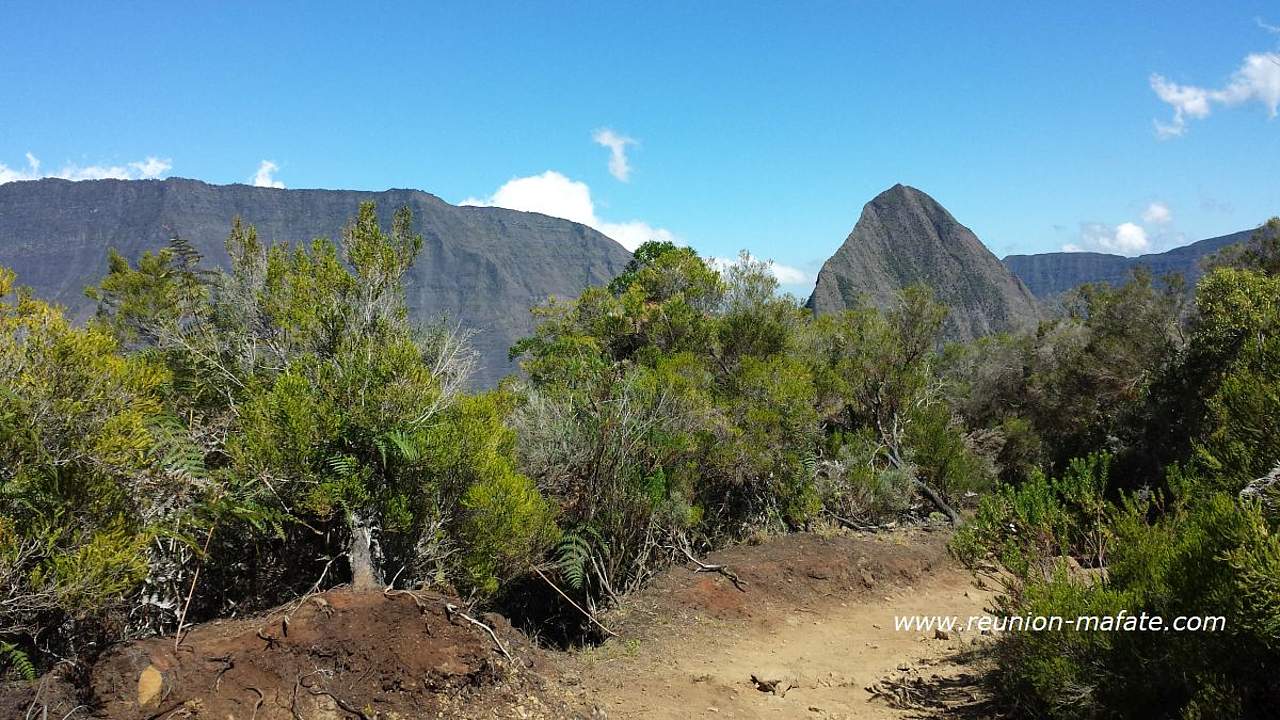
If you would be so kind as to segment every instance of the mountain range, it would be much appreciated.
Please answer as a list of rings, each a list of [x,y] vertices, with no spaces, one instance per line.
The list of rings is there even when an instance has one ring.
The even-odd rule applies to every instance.
[[[621,271],[632,255],[615,241],[584,225],[539,214],[497,208],[452,206],[434,195],[412,189],[377,192],[261,188],[242,185],[212,185],[194,180],[175,178],[163,180],[103,180],[74,182],[51,179],[0,184],[0,265],[17,271],[19,284],[31,287],[38,296],[62,304],[75,319],[87,319],[95,310],[83,289],[102,280],[110,247],[133,260],[146,251],[160,248],[177,235],[187,240],[212,264],[225,266],[228,260],[224,244],[234,216],[254,225],[263,240],[307,241],[316,237],[337,238],[362,201],[375,201],[385,227],[395,210],[406,205],[413,210],[415,230],[423,236],[423,247],[406,280],[407,303],[413,317],[424,322],[442,316],[475,332],[472,342],[481,355],[476,385],[491,385],[516,368],[507,359],[508,347],[533,329],[530,307],[552,296],[573,297],[589,286],[607,282]]]
[[[1007,256],[1003,261],[1039,299],[1046,300],[1086,283],[1103,282],[1115,285],[1123,283],[1138,266],[1146,267],[1157,278],[1172,273],[1181,274],[1191,288],[1202,274],[1201,260],[1228,246],[1248,241],[1254,230],[1246,230],[1230,234],[1202,240],[1164,252],[1131,257],[1093,252],[1061,252],[1027,255],[1019,254]]]
[[[132,259],[182,236],[214,266],[228,263],[224,242],[233,218],[239,216],[268,241],[305,241],[317,237],[336,238],[362,201],[375,201],[384,226],[398,207],[410,206],[424,246],[406,281],[407,304],[415,320],[428,321],[443,317],[472,331],[481,362],[474,384],[488,387],[517,368],[506,358],[509,347],[534,328],[529,309],[551,296],[574,297],[588,286],[606,283],[622,271],[631,256],[621,245],[585,225],[544,215],[489,207],[455,206],[420,190],[359,191],[283,189],[211,184],[172,177],[166,180],[26,181],[0,184],[0,267],[10,267],[40,297],[62,304],[73,318],[85,321],[95,309],[83,290],[103,277],[109,248]],[[924,282],[950,310],[943,329],[948,340],[966,340],[994,332],[1035,327],[1044,302],[1085,282],[1123,283],[1134,267],[1145,266],[1158,276],[1178,271],[1192,284],[1200,276],[1200,260],[1226,246],[1247,240],[1252,230],[1211,238],[1163,253],[1131,257],[1094,253],[1050,253],[996,258],[975,235],[925,192],[898,184],[868,202],[848,237],[822,267],[808,305],[819,315],[866,303],[888,308],[905,286]]]

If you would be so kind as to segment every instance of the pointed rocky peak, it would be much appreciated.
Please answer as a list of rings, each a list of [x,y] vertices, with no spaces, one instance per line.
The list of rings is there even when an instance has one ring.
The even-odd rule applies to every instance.
[[[883,308],[892,305],[903,288],[920,282],[932,288],[939,300],[951,309],[944,331],[950,339],[970,339],[994,332],[1031,326],[1038,317],[1038,307],[1032,294],[982,243],[971,230],[959,223],[943,206],[925,192],[899,183],[867,202],[854,229],[834,255],[823,266],[809,304],[816,313],[840,311],[866,301]]]

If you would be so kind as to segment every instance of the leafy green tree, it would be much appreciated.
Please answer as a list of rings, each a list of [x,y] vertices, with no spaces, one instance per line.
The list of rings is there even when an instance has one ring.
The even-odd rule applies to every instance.
[[[961,517],[942,493],[983,485],[981,464],[966,444],[961,427],[944,403],[943,382],[936,373],[937,347],[946,309],[934,302],[931,291],[921,285],[905,289],[897,306],[887,312],[868,307],[816,318],[811,329],[808,354],[813,367],[818,412],[838,442],[862,428],[871,429],[877,444],[875,464],[887,465],[902,474],[955,524]]]
[[[606,288],[590,288],[574,302],[552,304],[536,310],[541,321],[534,334],[512,349],[528,374],[530,386],[516,420],[523,462],[545,493],[561,502],[568,531],[559,553],[568,583],[605,598],[645,580],[671,545],[714,542],[766,526],[803,526],[819,507],[812,479],[818,427],[809,372],[796,339],[803,315],[795,299],[780,296],[769,266],[744,256],[735,264],[717,271],[690,249],[652,242],[639,248],[626,271]]]
[[[408,321],[401,282],[422,245],[407,208],[396,211],[389,233],[381,229],[374,206],[366,202],[345,229],[338,245],[322,238],[299,246],[262,244],[253,229],[236,222],[227,242],[230,269],[210,275],[197,270],[199,261],[179,245],[140,259],[136,268],[114,257],[109,275],[93,293],[100,303],[100,322],[146,355],[159,357],[192,393],[175,399],[208,440],[205,450],[218,464],[228,494],[275,508],[266,545],[285,543],[294,552],[327,558],[322,579],[336,560],[357,586],[377,586],[397,572],[403,581],[438,579],[494,590],[500,573],[536,555],[555,533],[552,512],[528,480],[513,469],[511,443],[498,430],[509,404],[461,399],[474,359],[463,334],[444,326],[418,329]],[[487,444],[476,444],[466,433],[484,432]],[[441,454],[436,445],[454,443],[455,455]],[[471,541],[485,552],[457,552]],[[475,520],[499,515],[506,525]]]
[[[1125,492],[1135,484],[1115,482],[1118,472],[1130,472],[1118,462],[1109,481],[1080,483],[1076,460],[1062,480],[1046,481],[1041,474],[984,500],[977,516],[952,541],[957,555],[978,566],[983,558],[996,558],[1012,579],[999,609],[1010,616],[1145,613],[1168,618],[1221,614],[1227,627],[1208,633],[1164,632],[1126,633],[1086,630],[1010,634],[997,641],[998,687],[1008,702],[1038,716],[1058,718],[1133,717],[1265,717],[1280,699],[1274,677],[1280,654],[1276,639],[1280,621],[1280,514],[1280,447],[1272,436],[1280,418],[1280,390],[1275,371],[1280,346],[1273,341],[1280,313],[1280,289],[1269,259],[1274,253],[1274,237],[1263,232],[1244,248],[1225,254],[1199,282],[1190,318],[1171,332],[1132,327],[1111,338],[1076,377],[1135,378],[1137,382],[1076,385],[1107,389],[1103,397],[1125,409],[1100,413],[1059,435],[1047,422],[1040,429],[1053,454],[1069,453],[1092,434],[1097,444],[1159,459],[1138,478],[1157,489]],[[1122,328],[1141,318],[1167,318],[1173,313],[1108,290],[1118,309],[1101,327]],[[1072,569],[1065,557],[1106,567],[1105,575],[1091,576]],[[1079,403],[1056,405],[1032,395],[1031,411],[1080,407]],[[1099,330],[1083,320],[1089,336],[1081,348],[1093,347]],[[1090,371],[1094,361],[1108,359],[1116,367]],[[1150,352],[1162,336],[1171,338],[1172,346]],[[1095,545],[1105,548],[1092,563],[1086,561]],[[1126,421],[1138,432],[1122,432]]]

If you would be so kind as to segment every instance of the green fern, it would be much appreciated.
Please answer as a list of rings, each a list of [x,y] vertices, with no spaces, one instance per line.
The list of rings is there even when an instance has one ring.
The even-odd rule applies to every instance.
[[[180,420],[171,416],[163,416],[152,421],[149,428],[153,439],[152,454],[160,465],[168,472],[192,480],[206,479],[208,474],[203,451],[188,435],[185,427]]]
[[[412,464],[419,462],[423,455],[422,444],[419,435],[398,430],[392,430],[378,437],[374,441],[382,457],[383,464],[387,465],[388,455],[392,455],[401,462]]]
[[[805,474],[804,480],[811,480],[815,478],[817,473],[818,456],[811,450],[807,450],[800,460],[800,462]]]
[[[340,478],[348,477],[357,473],[359,469],[359,464],[358,459],[350,455],[333,455],[327,459],[326,464],[331,472],[336,476]]]
[[[562,575],[571,588],[581,591],[585,588],[587,577],[587,564],[599,539],[598,531],[586,525],[573,527],[565,531],[555,549],[556,561]]]
[[[0,642],[0,663],[0,667],[7,665],[10,671],[25,680],[34,682],[37,678],[37,669],[27,654],[16,645],[8,642]]]

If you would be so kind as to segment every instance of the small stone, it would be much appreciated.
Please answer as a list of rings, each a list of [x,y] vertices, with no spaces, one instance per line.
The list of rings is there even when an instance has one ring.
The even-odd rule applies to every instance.
[[[950,640],[950,634],[940,629],[935,629],[934,638],[940,640]]]
[[[163,685],[163,676],[154,665],[148,665],[139,676],[137,691],[139,706],[145,706],[151,703],[161,692]]]

